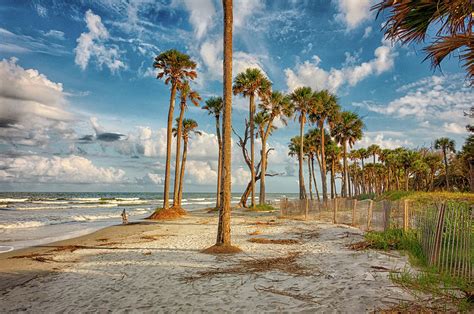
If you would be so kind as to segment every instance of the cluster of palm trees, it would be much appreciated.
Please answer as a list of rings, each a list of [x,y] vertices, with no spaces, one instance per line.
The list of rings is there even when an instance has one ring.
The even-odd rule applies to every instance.
[[[366,197],[379,195],[383,193],[398,190],[425,191],[446,190],[467,191],[472,190],[472,169],[471,165],[473,141],[471,135],[460,152],[455,153],[455,142],[451,139],[443,137],[434,141],[432,148],[411,149],[400,147],[393,149],[383,149],[378,145],[374,144],[364,148],[354,149],[346,154],[344,140],[351,145],[361,136],[360,122],[354,123],[351,129],[344,128],[344,118],[336,122],[330,132],[325,130],[325,147],[327,164],[330,165],[327,171],[330,176],[330,197]],[[311,129],[304,135],[303,158],[308,161],[307,172],[309,177],[310,199],[314,199],[311,188],[314,183],[317,200],[321,199],[319,193],[315,178],[314,158],[316,158],[322,173],[322,150],[320,129]],[[300,143],[300,136],[291,139],[289,146],[289,155],[299,157]],[[341,179],[341,193],[337,192],[335,181]]]
[[[197,130],[198,126],[197,122],[191,119],[185,119],[184,117],[188,102],[198,106],[201,99],[200,95],[195,91],[191,89],[190,82],[197,78],[196,63],[189,56],[174,49],[172,49],[162,53],[155,58],[152,66],[158,70],[157,79],[164,79],[165,84],[170,85],[170,99],[168,115],[167,132],[167,142],[163,206],[162,211],[156,211],[150,218],[158,218],[171,208],[178,214],[183,214],[181,203],[183,191],[183,185],[188,143],[190,134],[201,134]],[[173,197],[173,206],[170,208],[169,201],[172,140],[173,134],[176,138],[176,154]],[[176,120],[176,126],[173,128],[173,121],[175,106],[175,102],[179,92],[179,116]],[[183,150],[181,153],[181,140],[184,142]]]

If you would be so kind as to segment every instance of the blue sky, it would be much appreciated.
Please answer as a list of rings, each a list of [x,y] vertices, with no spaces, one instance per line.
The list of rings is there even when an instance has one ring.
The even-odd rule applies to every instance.
[[[189,54],[198,63],[198,78],[192,86],[205,98],[221,94],[222,44],[222,10],[220,0],[183,0],[161,1],[141,0],[61,1],[57,0],[15,1],[3,0],[0,5],[0,162],[0,190],[7,191],[161,191],[164,169],[165,133],[169,88],[156,78],[151,66],[154,56],[172,47]],[[436,137],[446,136],[454,138],[459,149],[466,135],[464,127],[468,122],[462,113],[474,102],[474,95],[455,56],[447,60],[439,71],[432,71],[419,45],[402,46],[385,41],[380,29],[384,17],[376,19],[369,7],[375,2],[367,0],[298,1],[278,1],[234,0],[234,75],[248,67],[260,67],[273,82],[274,89],[286,92],[304,84],[316,89],[327,88],[337,94],[344,109],[359,112],[366,125],[364,138],[356,146],[361,147],[375,143],[388,148],[429,146]],[[214,191],[216,177],[217,155],[214,120],[199,108],[189,108],[186,116],[197,120],[204,135],[191,139],[186,184],[186,191]],[[298,133],[297,124],[292,122],[274,133],[268,144],[276,149],[270,156],[269,171],[284,174],[267,180],[268,192],[297,192],[296,161],[287,156],[288,139]],[[233,145],[233,190],[239,192],[250,178],[238,147]],[[234,97],[233,126],[240,133],[247,115],[247,99]]]

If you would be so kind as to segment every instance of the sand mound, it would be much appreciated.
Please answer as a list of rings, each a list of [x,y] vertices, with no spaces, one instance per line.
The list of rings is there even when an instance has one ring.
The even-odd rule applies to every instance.
[[[182,208],[173,206],[173,207],[167,209],[159,208],[161,209],[156,209],[155,211],[151,216],[147,217],[147,219],[156,220],[163,220],[174,219],[179,218],[185,215],[186,215],[186,211]]]
[[[215,245],[201,251],[202,253],[209,254],[234,254],[242,252],[243,251],[239,248],[231,245]]]

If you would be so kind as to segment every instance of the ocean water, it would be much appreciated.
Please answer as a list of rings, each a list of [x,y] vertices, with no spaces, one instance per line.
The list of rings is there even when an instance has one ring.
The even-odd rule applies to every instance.
[[[0,193],[0,253],[26,247],[45,244],[50,242],[62,240],[90,233],[107,226],[121,223],[121,213],[125,209],[129,216],[129,221],[137,221],[150,215],[154,209],[162,205],[162,194],[158,193],[38,193],[17,192],[19,193]],[[181,206],[190,211],[214,206],[216,200],[215,193],[184,193]],[[267,195],[267,202],[275,202],[284,197],[292,197],[292,194],[271,193]],[[236,204],[240,198],[240,194],[233,194],[232,200]]]

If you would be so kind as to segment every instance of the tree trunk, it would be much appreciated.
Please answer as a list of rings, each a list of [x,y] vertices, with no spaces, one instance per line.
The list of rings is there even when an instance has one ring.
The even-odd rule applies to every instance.
[[[216,204],[216,208],[219,209],[221,204],[221,187],[222,167],[222,141],[220,127],[220,117],[216,115],[216,130],[218,141],[218,164],[217,183]]]
[[[326,204],[327,198],[327,191],[326,170],[326,166],[325,145],[324,124],[320,125],[321,139],[321,162],[322,166],[321,173],[322,186],[323,200]]]
[[[260,169],[261,174],[260,187],[259,204],[264,205],[266,200],[265,199],[265,177],[267,164],[266,151],[266,137],[263,133],[261,138],[262,142],[261,157],[261,171]]]
[[[342,197],[347,197],[348,193],[348,187],[347,168],[347,147],[345,139],[342,144],[343,146],[343,172],[342,176],[343,182],[341,194],[342,194]]]
[[[331,176],[330,180],[331,190],[331,199],[333,199],[336,197],[337,197],[335,189],[335,163],[334,159],[332,159],[331,164]]]
[[[188,140],[187,136],[185,139],[184,137],[183,152],[181,166],[179,184],[178,201],[177,203],[180,208],[182,199],[184,182],[185,167],[187,156]]]
[[[469,164],[469,170],[470,174],[469,178],[470,188],[470,192],[473,193],[474,191],[474,159],[472,158],[471,158],[468,160]]]
[[[300,199],[306,199],[306,193],[304,181],[303,170],[303,154],[304,136],[303,138],[304,132],[304,118],[303,114],[301,114],[300,119],[300,140],[299,159],[299,183],[300,191],[299,195]]]
[[[182,177],[180,174],[180,167],[181,149],[182,127],[182,122],[184,118],[185,106],[181,103],[179,116],[176,135],[176,148],[175,175],[173,195],[173,206],[180,206],[179,197],[180,181]]]
[[[308,159],[307,157],[308,163],[308,167],[309,183],[310,199],[311,200],[313,200],[312,185],[312,180],[311,163],[311,158],[308,154]]]
[[[443,148],[443,152],[445,168],[445,172],[446,186],[448,191],[450,190],[449,179],[448,168],[447,153],[445,148]]]
[[[177,88],[176,82],[172,84],[171,91],[170,102],[169,107],[167,127],[167,141],[166,145],[167,149],[166,154],[165,177],[164,189],[163,198],[163,208],[168,210],[169,206],[169,199],[170,177],[171,150],[172,138],[173,117],[174,111],[175,100]]]
[[[362,193],[365,194],[366,194],[366,188],[365,173],[364,158],[361,158],[362,172]]]
[[[317,200],[320,201],[319,191],[318,188],[315,175],[314,168],[314,156],[312,156],[311,159],[311,169],[313,181],[315,189]]]
[[[407,168],[403,169],[405,170],[405,191],[408,191],[409,189],[409,177],[408,170]]]
[[[224,22],[224,46],[223,73],[224,101],[223,124],[223,150],[222,188],[222,194],[221,207],[219,211],[219,218],[216,245],[231,245],[230,221],[231,207],[231,143],[232,121],[232,50],[233,4],[233,0],[223,0]]]
[[[254,145],[255,137],[254,133],[255,129],[255,120],[254,122],[255,114],[255,95],[252,93],[250,96],[249,120],[250,126],[250,143],[251,149],[250,153],[251,165],[251,180],[252,184],[251,189],[251,207],[254,208],[255,206],[255,162],[254,164],[255,156],[255,143]]]

